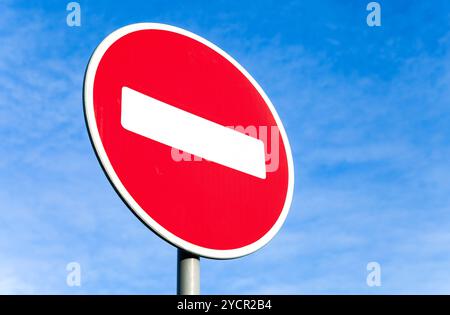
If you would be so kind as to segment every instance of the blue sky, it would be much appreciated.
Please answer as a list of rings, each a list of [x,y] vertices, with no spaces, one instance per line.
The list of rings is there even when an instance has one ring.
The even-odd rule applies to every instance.
[[[181,27],[203,36],[225,50],[241,63],[263,87],[277,108],[290,138],[296,170],[296,184],[291,211],[283,228],[267,247],[247,257],[228,261],[202,260],[202,292],[207,294],[284,293],[298,294],[331,293],[395,294],[406,293],[450,293],[450,29],[450,3],[446,1],[379,1],[382,9],[382,27],[367,27],[367,1],[201,1],[81,1],[82,27],[66,26],[66,1],[0,1],[0,263],[0,293],[114,293],[175,293],[176,250],[159,239],[130,213],[110,185],[97,162],[86,131],[82,107],[82,86],[84,71],[92,51],[104,37],[117,28],[134,22],[161,22]],[[81,263],[82,287],[67,287],[65,265],[72,261]],[[381,263],[382,287],[368,287],[366,266],[369,261]]]

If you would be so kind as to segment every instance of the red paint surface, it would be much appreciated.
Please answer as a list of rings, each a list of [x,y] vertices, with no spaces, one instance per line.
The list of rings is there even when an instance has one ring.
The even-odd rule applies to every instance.
[[[141,30],[129,34],[116,41],[106,52],[99,64],[94,83],[94,110],[101,140],[110,161],[119,178],[135,201],[157,222],[167,230],[188,242],[211,249],[236,249],[255,242],[268,232],[277,220],[283,208],[288,186],[288,167],[284,145],[280,136],[280,161],[278,171],[267,174],[267,179],[260,179],[212,162],[176,162],[172,160],[170,147],[125,130],[120,124],[121,88],[126,86],[192,113],[225,126],[277,126],[272,113],[258,92],[243,74],[225,58],[207,46],[186,36],[162,30]]]

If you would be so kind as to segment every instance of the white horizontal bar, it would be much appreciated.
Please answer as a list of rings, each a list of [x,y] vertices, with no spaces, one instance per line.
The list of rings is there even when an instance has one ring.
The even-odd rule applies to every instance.
[[[264,145],[262,141],[190,113],[126,87],[122,87],[122,95],[121,124],[125,129],[161,143],[192,154],[222,165],[262,179],[266,178]]]

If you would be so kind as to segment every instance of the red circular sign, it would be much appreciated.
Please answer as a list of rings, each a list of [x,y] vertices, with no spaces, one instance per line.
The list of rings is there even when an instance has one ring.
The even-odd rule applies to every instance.
[[[176,246],[202,256],[221,259],[239,257],[253,252],[266,244],[278,231],[286,218],[292,198],[294,177],[292,157],[287,137],[280,119],[269,99],[253,78],[231,57],[212,43],[190,32],[167,25],[151,23],[141,23],[127,26],[113,32],[97,47],[88,65],[84,86],[84,102],[86,119],[90,136],[97,155],[107,175],[118,192],[134,213],[156,233]]]

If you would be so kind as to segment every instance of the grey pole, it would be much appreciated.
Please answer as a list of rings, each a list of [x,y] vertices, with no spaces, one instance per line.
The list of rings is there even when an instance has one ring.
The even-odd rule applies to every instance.
[[[200,295],[200,260],[199,256],[193,254],[182,249],[178,249],[177,258],[177,295]]]

